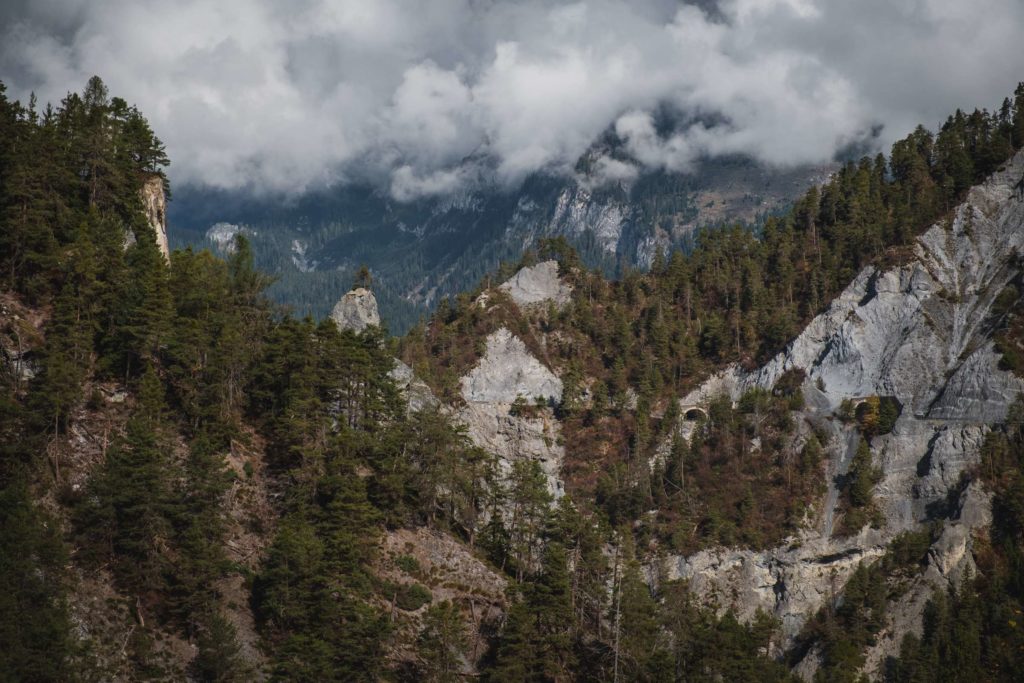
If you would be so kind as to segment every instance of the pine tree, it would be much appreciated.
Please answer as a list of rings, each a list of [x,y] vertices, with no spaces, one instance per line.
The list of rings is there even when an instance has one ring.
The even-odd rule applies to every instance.
[[[135,415],[127,422],[125,436],[108,452],[106,460],[90,481],[87,493],[76,513],[76,528],[86,557],[95,561],[112,560],[117,579],[125,589],[132,592],[157,589],[164,585],[167,549],[171,540],[174,505],[170,487],[170,465],[154,424],[144,416]]]
[[[205,623],[200,630],[197,645],[197,654],[190,667],[194,676],[205,683],[239,683],[250,680],[253,673],[252,668],[246,661],[237,638],[237,629],[221,612],[213,612],[203,619]]]
[[[536,554],[547,519],[551,496],[547,489],[547,482],[539,462],[532,460],[519,460],[513,463],[508,488],[508,530],[510,537],[510,557],[515,563],[516,576],[520,581],[528,573],[536,570],[537,566]]]
[[[49,519],[36,508],[24,479],[19,477],[0,484],[0,644],[0,678],[12,681],[44,681],[71,680],[77,674],[72,662],[77,650],[72,635],[72,625],[66,601],[64,568],[68,560],[66,551],[60,539],[56,520]]]
[[[423,626],[417,641],[417,653],[424,680],[433,683],[451,683],[462,679],[463,659],[468,648],[469,642],[464,621],[457,607],[449,600],[431,606],[424,615]]]
[[[657,620],[657,606],[641,574],[639,562],[634,558],[627,558],[616,590],[621,594],[613,597],[619,608],[618,659],[620,672],[626,680],[639,680],[645,678],[648,673],[658,666],[659,642],[660,629]]]
[[[1014,147],[1018,149],[1024,148],[1024,81],[1017,86],[1015,91],[1012,122],[1012,134]]]

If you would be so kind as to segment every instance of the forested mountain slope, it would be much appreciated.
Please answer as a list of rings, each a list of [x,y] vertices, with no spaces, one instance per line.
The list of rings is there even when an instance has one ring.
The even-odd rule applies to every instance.
[[[860,672],[901,682],[974,672],[983,680],[1011,680],[1020,666],[1022,441],[1013,401],[1021,382],[1020,242],[1024,179],[1024,85],[999,112],[956,113],[936,136],[920,128],[884,157],[848,165],[756,235],[741,227],[704,232],[691,255],[654,256],[651,272],[609,282],[558,238],[486,278],[475,291],[441,302],[436,316],[396,342],[374,327],[369,292],[343,296],[335,319],[291,318],[269,303],[246,236],[233,236],[227,258],[186,249],[162,255],[148,206],[167,159],[144,118],[93,78],[85,91],[41,112],[0,97],[0,348],[0,671],[9,680],[451,680],[470,674],[490,680],[854,680]]]

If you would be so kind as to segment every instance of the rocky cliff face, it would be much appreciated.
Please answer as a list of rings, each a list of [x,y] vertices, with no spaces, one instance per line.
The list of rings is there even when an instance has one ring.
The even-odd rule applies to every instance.
[[[770,388],[785,371],[798,368],[807,374],[803,389],[808,407],[797,416],[830,436],[829,492],[819,509],[817,523],[785,546],[762,552],[723,549],[668,559],[661,568],[666,576],[688,578],[697,593],[750,618],[759,607],[781,618],[786,638],[792,638],[808,618],[845,582],[859,561],[881,556],[887,543],[898,534],[936,520],[935,509],[944,509],[942,535],[931,549],[928,569],[892,609],[880,642],[868,653],[867,673],[876,674],[886,655],[896,653],[903,633],[920,630],[921,610],[932,590],[958,580],[973,564],[970,552],[974,532],[991,522],[988,496],[975,483],[961,491],[961,472],[979,460],[979,447],[990,424],[1000,422],[1024,385],[1020,379],[1001,369],[990,336],[992,303],[1020,269],[1019,253],[1024,242],[1024,152],[982,185],[973,189],[951,218],[935,225],[917,240],[912,260],[887,271],[867,267],[824,314],[819,315],[786,350],[757,371],[747,373],[735,367],[717,375],[682,400],[683,405],[696,405],[715,395],[728,392],[734,399],[753,386]],[[836,419],[835,412],[844,399],[858,400],[871,395],[896,397],[904,407],[892,433],[872,439],[872,453],[884,474],[874,493],[886,520],[880,529],[865,528],[852,538],[832,538],[837,493],[833,477],[846,471],[859,437]],[[816,662],[813,650],[798,671],[812,676]]]
[[[921,236],[899,266],[865,268],[827,310],[815,318],[784,352],[753,372],[730,366],[681,399],[682,415],[723,393],[735,400],[752,387],[771,389],[783,375],[797,369],[803,373],[804,408],[794,413],[796,450],[813,431],[830,454],[822,473],[828,489],[806,517],[803,530],[775,548],[757,551],[737,548],[713,548],[693,555],[649,558],[649,580],[685,578],[700,599],[750,620],[761,609],[780,618],[783,635],[778,651],[789,647],[810,617],[839,594],[859,564],[875,562],[898,534],[938,525],[924,570],[908,581],[901,596],[890,603],[886,623],[868,654],[865,672],[875,676],[907,632],[920,632],[923,607],[934,591],[958,582],[974,568],[972,550],[975,539],[991,522],[990,498],[980,485],[961,476],[979,460],[979,450],[992,424],[1002,421],[1024,386],[1024,382],[1001,368],[992,340],[994,302],[1021,270],[1020,252],[1024,244],[1024,152],[982,185],[973,189],[960,207]],[[561,400],[562,381],[528,346],[505,326],[488,336],[484,355],[460,381],[463,404],[452,409],[476,444],[497,455],[506,473],[517,459],[541,461],[552,491],[559,494],[563,454],[560,424],[549,407],[520,410],[512,405],[518,398],[550,404]],[[873,493],[883,522],[842,537],[839,478],[847,472],[861,439],[859,430],[839,417],[845,401],[859,402],[873,396],[894,397],[903,408],[891,432],[871,439],[872,458],[883,474]],[[558,304],[568,292],[552,263],[522,270],[500,287],[540,327],[537,305]],[[821,657],[812,647],[796,670],[812,678]],[[689,439],[697,423],[682,419],[677,433]],[[494,305],[493,292],[485,292],[475,303],[482,308]],[[542,329],[535,334],[541,349],[546,339]]]
[[[166,222],[166,196],[164,191],[163,180],[159,175],[152,175],[144,182],[141,192],[145,215],[149,224],[156,236],[157,245],[165,258],[169,260],[169,249]]]
[[[549,491],[557,496],[561,494],[562,486],[559,473],[564,456],[559,425],[549,407],[533,409],[535,416],[516,414],[512,404],[519,398],[534,406],[539,398],[546,404],[561,401],[562,381],[530,353],[523,342],[504,327],[488,336],[486,353],[474,369],[460,381],[465,405],[457,411],[457,419],[466,425],[468,434],[475,444],[498,457],[502,470],[507,474],[516,460],[531,459],[539,461],[547,478]]]
[[[511,403],[520,397],[531,403],[537,399],[559,401],[562,393],[562,381],[531,355],[522,341],[516,337],[506,328],[502,328],[487,337],[485,355],[473,370],[461,380],[463,398],[470,403]]]
[[[511,279],[501,285],[499,289],[506,291],[517,305],[524,306],[543,304],[551,301],[557,306],[563,306],[569,302],[572,291],[571,287],[561,280],[558,273],[558,263],[554,261],[545,261],[534,266],[520,269]]]
[[[394,369],[388,374],[408,401],[408,410],[413,411],[418,411],[430,408],[436,407],[439,403],[428,385],[416,376],[411,368],[401,361],[396,359]]]
[[[562,494],[561,465],[564,458],[560,426],[550,406],[561,401],[563,386],[558,376],[531,354],[525,343],[503,326],[487,337],[485,353],[475,367],[460,380],[461,394],[465,402],[456,412],[456,418],[466,426],[468,435],[476,445],[497,456],[502,470],[507,475],[516,460],[529,459],[539,461],[547,479],[549,491],[557,497]],[[500,286],[519,307],[528,308],[552,303],[558,306],[568,303],[572,288],[559,277],[557,261],[548,261],[521,270]],[[518,400],[530,406],[528,414],[518,411],[513,404]],[[490,297],[486,291],[477,301],[477,305],[488,306]]]
[[[330,317],[340,328],[360,332],[369,326],[379,326],[381,322],[375,297],[372,292],[364,288],[359,287],[343,295],[333,308]]]

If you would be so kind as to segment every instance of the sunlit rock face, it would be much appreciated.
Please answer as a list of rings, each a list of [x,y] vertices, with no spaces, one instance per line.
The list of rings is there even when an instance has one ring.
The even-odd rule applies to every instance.
[[[164,190],[163,180],[160,176],[152,175],[145,181],[141,190],[141,194],[144,210],[148,223],[153,230],[155,234],[158,247],[164,258],[169,260],[169,250],[166,221],[166,196]]]
[[[770,388],[788,369],[804,370],[806,408],[795,416],[815,425],[825,436],[831,455],[828,493],[819,506],[816,523],[781,547],[759,552],[737,549],[708,550],[689,557],[670,557],[660,569],[665,576],[687,578],[702,597],[749,619],[760,608],[780,617],[787,642],[851,574],[859,562],[879,557],[895,535],[941,519],[945,527],[929,553],[929,565],[911,589],[890,608],[889,620],[867,657],[866,673],[876,675],[888,655],[897,653],[903,633],[921,631],[921,612],[932,591],[957,581],[972,568],[972,531],[991,523],[990,499],[977,483],[963,489],[960,474],[979,461],[979,449],[991,424],[1001,422],[1024,387],[1023,381],[1001,368],[990,336],[992,304],[1018,273],[1024,238],[1024,151],[984,183],[972,189],[950,219],[938,222],[917,240],[910,262],[888,270],[866,267],[824,313],[816,317],[789,347],[761,368],[749,373],[735,366],[716,375],[680,401],[691,406],[723,393],[736,398],[752,387]],[[832,518],[837,497],[833,478],[847,467],[857,435],[834,418],[841,401],[873,395],[897,397],[904,409],[892,433],[872,439],[873,458],[884,474],[874,493],[885,520],[880,529],[865,528],[849,539],[832,539]],[[813,650],[797,672],[812,677],[818,661]]]
[[[465,404],[457,413],[458,419],[466,425],[468,434],[475,444],[499,457],[499,466],[506,475],[511,471],[513,461],[524,459],[538,460],[547,479],[549,491],[556,496],[561,495],[562,489],[559,473],[564,455],[559,425],[549,405],[560,402],[563,388],[560,379],[531,354],[524,343],[504,327],[487,337],[486,352],[477,365],[461,380],[462,394]],[[518,398],[535,407],[529,415],[517,414],[512,407]],[[546,407],[536,407],[539,399]]]
[[[501,328],[487,337],[485,355],[471,372],[461,380],[463,398],[468,402],[492,402],[513,403],[518,396],[532,403],[538,398],[557,402],[561,400],[562,381],[530,353],[523,342],[506,328]]]
[[[500,289],[508,293],[515,303],[521,306],[541,305],[551,302],[560,307],[568,303],[573,289],[559,277],[557,261],[545,261],[534,266],[522,268],[511,278],[500,286]]]

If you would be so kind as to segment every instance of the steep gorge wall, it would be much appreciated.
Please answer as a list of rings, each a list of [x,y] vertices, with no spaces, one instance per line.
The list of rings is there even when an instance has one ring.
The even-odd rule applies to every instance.
[[[989,498],[976,482],[962,490],[961,473],[979,460],[979,448],[990,425],[1004,420],[1008,409],[1024,386],[1021,380],[1001,368],[991,337],[993,301],[1020,270],[1019,256],[1024,239],[1024,152],[981,185],[974,188],[949,219],[938,222],[916,241],[912,260],[885,272],[869,266],[783,353],[752,373],[733,367],[717,375],[680,401],[691,406],[726,392],[735,399],[752,387],[771,388],[784,371],[804,370],[806,407],[799,416],[828,435],[830,491],[819,508],[819,522],[780,548],[759,552],[731,549],[708,550],[689,557],[668,557],[657,571],[666,577],[685,577],[702,597],[749,618],[760,608],[780,618],[787,641],[844,584],[859,562],[879,557],[894,536],[936,520],[934,510],[947,508],[942,534],[931,549],[928,567],[909,592],[890,611],[890,621],[879,642],[868,654],[867,674],[876,674],[886,655],[895,653],[906,630],[920,631],[920,615],[929,594],[972,569],[972,534],[990,523]],[[855,435],[835,417],[842,400],[872,395],[896,397],[904,407],[892,433],[872,439],[872,455],[884,474],[874,493],[885,520],[880,529],[865,528],[851,538],[831,537],[836,500],[835,475],[844,473],[856,444]],[[798,670],[809,677],[815,669],[814,652]],[[942,503],[954,499],[952,511]]]

